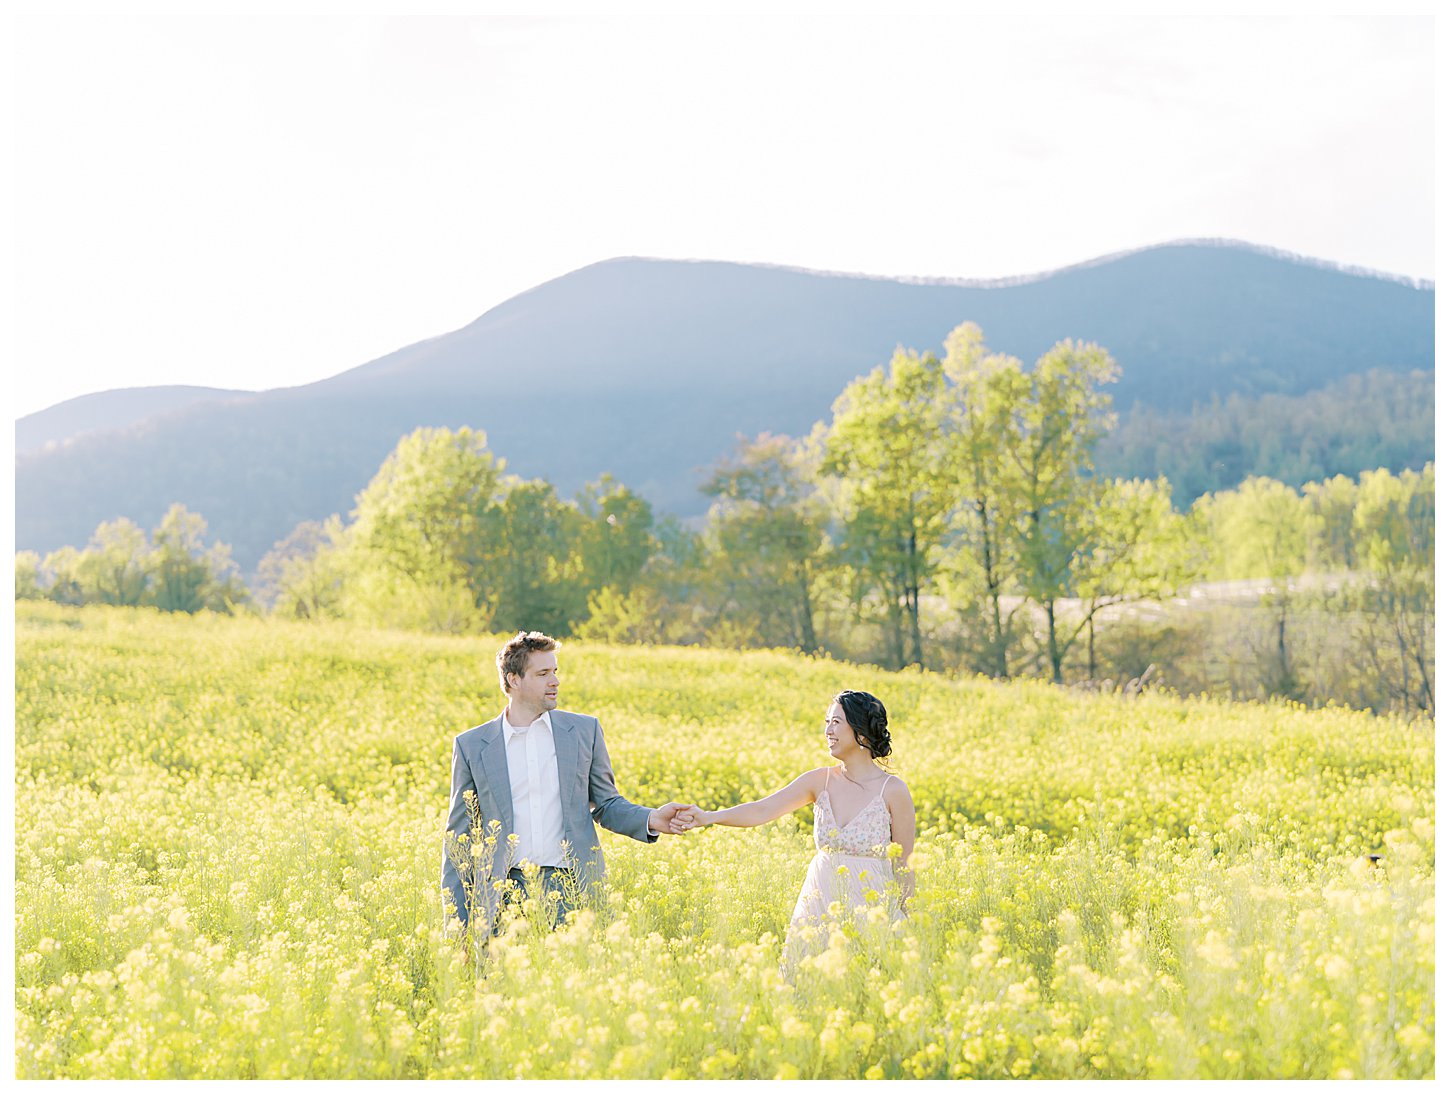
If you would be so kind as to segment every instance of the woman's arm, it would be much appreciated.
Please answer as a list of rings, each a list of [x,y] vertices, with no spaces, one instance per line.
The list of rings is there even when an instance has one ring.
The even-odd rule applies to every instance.
[[[785,787],[761,799],[714,811],[693,808],[690,818],[690,827],[717,824],[739,827],[752,827],[761,825],[790,813],[814,800],[821,785],[823,769],[815,769],[798,777]]]
[[[914,893],[914,873],[910,865],[910,859],[914,850],[915,834],[915,816],[914,803],[905,782],[898,777],[893,777],[882,792],[891,817],[891,842],[901,847],[901,856],[893,862],[895,876],[899,885],[903,906]]]

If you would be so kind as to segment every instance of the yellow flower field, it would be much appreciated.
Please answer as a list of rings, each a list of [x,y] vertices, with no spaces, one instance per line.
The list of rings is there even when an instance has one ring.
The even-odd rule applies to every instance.
[[[496,642],[234,618],[28,603],[16,607],[16,1066],[19,1077],[1433,1077],[1434,1073],[1433,727],[1340,710],[1078,694],[1037,685],[894,673],[787,654],[565,644],[561,706],[601,717],[622,793],[651,806],[672,798],[713,807],[760,794],[827,760],[818,729],[827,701],[842,686],[875,691],[891,711],[896,763],[919,807],[918,896],[900,934],[841,933],[787,985],[778,973],[783,931],[811,853],[808,810],[757,830],[708,829],[646,845],[604,833],[612,886],[606,903],[552,934],[528,916],[515,920],[478,965],[443,933],[437,883],[452,737],[503,708],[491,660]]]

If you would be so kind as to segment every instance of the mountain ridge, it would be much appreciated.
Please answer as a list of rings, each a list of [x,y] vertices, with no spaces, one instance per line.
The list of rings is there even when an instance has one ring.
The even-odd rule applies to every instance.
[[[16,450],[19,455],[37,452],[51,445],[65,444],[75,437],[94,432],[106,432],[134,425],[158,414],[163,414],[205,400],[243,397],[260,393],[244,390],[191,385],[156,385],[136,387],[106,389],[70,398],[16,419]]]
[[[1124,376],[1112,393],[1121,410],[1139,403],[1179,413],[1215,396],[1298,395],[1368,369],[1433,370],[1433,289],[1240,245],[1198,243],[1136,249],[1008,285],[914,284],[901,279],[704,260],[614,258],[551,279],[492,307],[461,328],[413,343],[320,381],[199,403],[17,460],[16,546],[44,551],[85,540],[98,522],[122,515],[152,525],[172,500],[202,513],[247,567],[299,521],[345,512],[399,436],[420,425],[483,428],[512,472],[551,480],[564,496],[606,471],[668,511],[691,517],[706,507],[697,487],[701,470],[728,452],[736,435],[768,431],[799,435],[830,414],[831,401],[850,380],[887,361],[896,345],[934,351],[958,322],[977,321],[989,346],[1030,363],[1064,337],[1100,342],[1118,359]]]
[[[891,274],[836,270],[781,263],[745,262],[699,258],[667,258],[639,255],[620,255],[590,263],[510,296],[456,329],[410,343],[329,377],[301,385],[258,389],[223,389],[192,385],[146,385],[101,390],[72,397],[15,419],[17,426],[33,424],[55,412],[83,402],[132,393],[200,392],[213,398],[267,394],[320,384],[412,347],[422,346],[468,329],[501,306],[545,288],[548,284],[594,268],[626,263],[722,264],[826,277],[921,285],[973,288],[1003,288],[1039,282],[1067,272],[1090,269],[1139,254],[1169,247],[1218,247],[1255,253],[1297,264],[1351,276],[1388,282],[1417,290],[1434,291],[1434,279],[1424,279],[1321,258],[1228,237],[1182,237],[1153,244],[1124,249],[1051,269],[997,277],[977,278]],[[17,448],[28,451],[41,447],[28,439],[23,445],[17,435]],[[52,441],[62,441],[66,438],[47,437]],[[118,423],[117,429],[133,423]],[[31,435],[41,432],[32,426]]]
[[[1048,269],[1003,276],[977,278],[936,275],[880,274],[870,272],[835,270],[784,263],[750,262],[696,258],[663,258],[658,256],[622,255],[590,263],[571,272],[623,261],[694,263],[720,263],[824,276],[900,282],[904,284],[941,285],[975,288],[1001,288],[1041,281],[1062,273],[1096,267],[1136,255],[1165,248],[1192,246],[1207,248],[1218,247],[1255,253],[1306,266],[1353,276],[1385,281],[1420,290],[1434,290],[1434,279],[1424,279],[1363,266],[1326,259],[1229,237],[1180,237],[1140,246],[1127,248]],[[548,281],[523,292],[532,292]]]

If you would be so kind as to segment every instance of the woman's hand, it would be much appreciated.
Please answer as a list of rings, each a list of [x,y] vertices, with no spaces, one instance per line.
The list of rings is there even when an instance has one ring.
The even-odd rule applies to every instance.
[[[707,826],[713,822],[713,812],[691,805],[680,811],[676,816],[675,821],[682,826],[682,831]]]
[[[688,826],[681,821],[686,812],[695,808],[674,802],[670,802],[649,812],[648,825],[651,832],[661,835],[676,835],[685,831]]]

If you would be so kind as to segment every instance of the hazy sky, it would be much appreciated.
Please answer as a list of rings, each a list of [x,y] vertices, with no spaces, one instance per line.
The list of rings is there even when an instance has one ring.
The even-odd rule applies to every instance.
[[[1434,278],[1434,32],[1428,6],[1312,3],[1198,4],[627,3],[67,3],[15,5],[15,417],[90,391],[170,382],[256,389],[313,381],[465,324],[508,297],[586,264],[620,255],[721,259],[890,275],[993,277],[1038,271],[1179,237],[1228,237],[1415,278]]]

